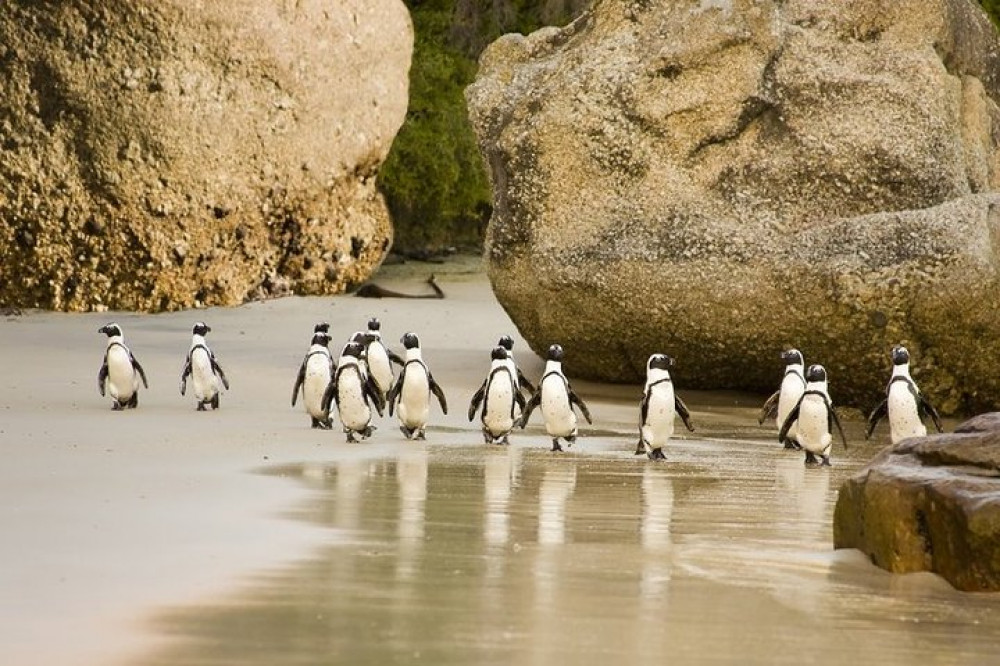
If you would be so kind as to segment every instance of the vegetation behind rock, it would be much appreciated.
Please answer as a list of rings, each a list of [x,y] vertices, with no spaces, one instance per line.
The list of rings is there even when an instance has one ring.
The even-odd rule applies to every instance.
[[[478,56],[485,46],[501,35],[510,32],[529,33],[544,25],[563,25],[590,3],[586,0],[404,0],[411,12],[416,37],[410,77],[410,97],[408,115],[379,174],[379,186],[386,197],[395,227],[395,248],[404,251],[435,249],[453,245],[478,247],[490,215],[492,201],[489,183],[468,118],[463,92],[476,75]]]

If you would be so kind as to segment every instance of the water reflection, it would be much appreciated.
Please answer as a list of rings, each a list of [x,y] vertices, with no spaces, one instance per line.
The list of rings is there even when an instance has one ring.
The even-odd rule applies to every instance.
[[[895,578],[856,558],[829,551],[830,525],[835,488],[858,463],[847,461],[832,470],[805,469],[800,458],[762,447],[735,449],[697,441],[676,443],[670,464],[653,465],[630,458],[604,459],[554,455],[534,448],[408,446],[388,460],[349,460],[277,470],[317,489],[299,515],[330,528],[330,544],[308,560],[257,577],[231,598],[165,613],[157,626],[174,641],[142,664],[373,664],[426,662],[435,664],[584,663],[788,663],[856,660],[893,664],[933,662],[932,654],[948,654],[948,663],[989,663],[1000,635],[1000,606],[995,595],[961,595],[932,578]]]

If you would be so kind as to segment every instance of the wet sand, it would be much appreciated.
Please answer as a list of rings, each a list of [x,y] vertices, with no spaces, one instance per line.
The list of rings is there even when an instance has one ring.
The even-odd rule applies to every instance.
[[[6,380],[0,390],[0,525],[5,536],[0,558],[0,664],[61,664],[563,663],[652,662],[833,663],[992,663],[1000,635],[1000,596],[960,594],[932,575],[892,576],[873,567],[856,551],[832,552],[830,521],[838,485],[886,442],[863,443],[860,421],[846,424],[854,449],[834,451],[833,470],[805,469],[800,455],[782,451],[754,418],[763,396],[682,391],[699,431],[674,443],[660,466],[633,455],[638,388],[573,382],[596,418],[570,453],[551,454],[538,418],[507,447],[487,447],[464,413],[488,366],[488,351],[503,332],[516,336],[515,356],[530,377],[543,369],[494,300],[475,261],[442,266],[412,265],[385,268],[378,282],[399,291],[422,292],[425,271],[436,270],[447,300],[288,298],[236,308],[155,315],[30,313],[0,321]],[[372,315],[382,318],[385,338],[394,344],[407,329],[420,333],[426,359],[449,398],[450,415],[433,410],[427,443],[406,442],[388,417],[369,442],[347,445],[341,433],[310,430],[307,415],[289,405],[292,384],[315,321],[329,320],[337,347]],[[95,388],[104,342],[96,328],[116,319],[151,380],[136,411],[114,414]],[[208,339],[233,384],[218,412],[198,413],[177,388],[192,323],[198,319],[214,327]]]

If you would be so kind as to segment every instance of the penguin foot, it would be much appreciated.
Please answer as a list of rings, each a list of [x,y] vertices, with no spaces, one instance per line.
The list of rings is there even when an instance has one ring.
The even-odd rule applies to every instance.
[[[640,438],[634,455],[641,455],[647,452],[646,451],[645,444],[641,438]]]
[[[358,441],[355,437],[353,431],[349,430],[346,433],[346,441],[349,443],[357,443]]]
[[[801,448],[799,444],[793,440],[789,439],[785,439],[783,442],[784,449],[789,450],[796,450]]]
[[[130,400],[126,403],[126,407],[130,409],[135,409],[138,405],[138,392],[135,392]]]
[[[314,417],[311,417],[311,428],[313,429],[317,429],[321,428],[321,425],[319,420]]]
[[[808,466],[813,466],[817,465],[819,461],[818,461],[813,453],[809,451],[805,451],[805,459],[804,464]]]
[[[377,427],[370,425],[364,429],[361,433],[362,438],[366,439],[372,436],[373,432]]]
[[[483,429],[484,442],[487,444],[492,444],[494,440],[493,436],[487,431]]]
[[[824,455],[822,456],[821,457],[821,461],[820,466],[831,467],[830,457],[828,455]]]
[[[562,452],[563,450],[560,444],[559,443],[558,438],[554,438],[552,441],[552,447],[551,451],[556,452]]]
[[[666,457],[661,448],[656,448],[651,450],[648,454],[648,458],[651,460],[666,460]]]
[[[213,410],[217,410],[219,407],[220,403],[220,399],[218,394],[216,394],[211,400],[211,406]]]
[[[201,401],[199,401],[196,408],[196,411],[206,411],[206,403]]]
[[[319,421],[319,429],[329,430],[333,427],[332,419],[328,418]]]
[[[116,400],[115,400],[112,405],[112,410],[115,411],[121,411],[125,409],[125,405]]]
[[[426,439],[425,431],[423,428],[419,428],[417,432],[415,439],[421,441],[425,441]]]
[[[496,440],[497,444],[502,445],[509,445],[508,434],[507,436],[506,434]]]
[[[403,425],[400,425],[399,428],[402,433],[407,440],[410,440],[412,435],[414,431],[410,429]]]

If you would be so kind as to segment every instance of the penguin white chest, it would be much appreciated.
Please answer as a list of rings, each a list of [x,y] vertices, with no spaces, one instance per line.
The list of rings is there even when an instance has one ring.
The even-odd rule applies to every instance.
[[[400,401],[397,409],[400,421],[404,425],[409,428],[420,428],[426,425],[429,413],[429,400],[430,392],[428,376],[425,368],[420,363],[412,363],[406,370],[402,387],[400,393]]]
[[[805,390],[805,386],[803,381],[800,376],[793,373],[785,374],[782,384],[781,383],[776,419],[776,423],[779,429],[783,426],[787,417],[798,402]],[[794,424],[788,431],[788,438],[795,439],[796,428]]]
[[[219,392],[218,380],[213,370],[210,356],[208,351],[202,347],[197,347],[191,351],[191,370],[195,397],[199,400],[210,400]]]
[[[133,368],[128,350],[119,345],[111,345],[107,351],[108,381],[108,390],[112,398],[121,401],[128,401],[138,388],[139,382],[138,374]]]
[[[312,417],[320,419],[325,418],[326,414],[322,408],[322,400],[324,393],[330,382],[331,378],[329,357],[323,354],[315,354],[308,359],[303,386],[303,397],[306,410]]]
[[[358,431],[365,429],[371,420],[371,411],[365,399],[359,371],[348,371],[342,373],[338,380],[339,406],[339,415],[342,422],[345,426],[353,430]]]
[[[827,405],[822,396],[816,395],[807,395],[802,400],[799,408],[798,423],[798,442],[805,450],[818,455],[828,455],[832,441],[832,437],[829,431],[829,414]]]
[[[905,381],[894,381],[889,390],[887,399],[888,415],[890,425],[891,439],[893,444],[910,437],[926,435],[927,431],[920,418],[916,400]]]
[[[570,403],[565,381],[560,375],[550,374],[544,378],[540,389],[541,393],[540,408],[543,415],[547,433],[551,437],[567,437],[574,436],[577,431],[577,419]]]
[[[485,397],[486,403],[484,408],[482,420],[485,427],[493,436],[501,436],[511,431],[514,424],[513,407],[514,403],[513,390],[513,382],[508,372],[503,371],[495,373],[489,383]]]
[[[391,364],[387,353],[384,347],[381,343],[376,341],[369,345],[367,353],[367,362],[370,372],[378,387],[380,392],[384,395],[391,387],[393,380],[393,374]]]
[[[651,387],[647,404],[646,420],[642,425],[642,437],[651,449],[659,448],[665,445],[673,435],[675,418],[675,404],[673,386],[668,382]]]

